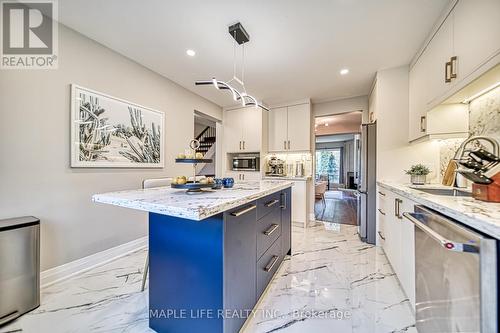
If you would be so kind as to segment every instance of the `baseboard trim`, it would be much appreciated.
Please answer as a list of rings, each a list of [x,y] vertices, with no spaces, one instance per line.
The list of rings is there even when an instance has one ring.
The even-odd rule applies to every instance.
[[[136,251],[148,247],[148,237],[143,237],[132,241],[85,257],[41,272],[40,280],[41,288],[47,287],[53,284],[67,279],[96,267],[100,266]]]

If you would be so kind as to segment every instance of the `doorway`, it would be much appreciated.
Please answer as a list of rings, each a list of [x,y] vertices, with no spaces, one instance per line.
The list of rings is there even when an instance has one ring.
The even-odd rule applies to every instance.
[[[217,134],[218,133],[217,126],[218,120],[215,119],[198,111],[194,111],[194,138],[200,142],[200,146],[196,151],[196,153],[202,153],[204,159],[211,159],[212,163],[199,163],[196,167],[196,176],[216,177],[216,174],[218,145]]]
[[[315,216],[316,220],[342,224],[357,225],[357,175],[359,175],[359,143],[362,115],[360,111],[351,112],[327,116],[315,117]]]

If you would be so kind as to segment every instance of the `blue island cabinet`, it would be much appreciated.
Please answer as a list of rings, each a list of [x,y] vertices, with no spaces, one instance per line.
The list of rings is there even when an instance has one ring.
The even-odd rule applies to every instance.
[[[277,270],[285,255],[291,253],[291,189],[287,188],[209,218],[198,221],[153,213],[149,214],[149,241],[150,263],[149,298],[149,322],[152,329],[160,333],[235,333],[240,330],[261,295]]]

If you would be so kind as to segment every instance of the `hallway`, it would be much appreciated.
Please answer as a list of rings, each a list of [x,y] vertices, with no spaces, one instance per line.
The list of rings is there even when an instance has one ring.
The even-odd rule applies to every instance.
[[[325,194],[325,201],[318,199],[315,202],[315,216],[316,220],[321,221],[343,224],[357,225],[357,199],[355,195],[355,192],[347,190],[336,190],[334,191],[327,191]]]

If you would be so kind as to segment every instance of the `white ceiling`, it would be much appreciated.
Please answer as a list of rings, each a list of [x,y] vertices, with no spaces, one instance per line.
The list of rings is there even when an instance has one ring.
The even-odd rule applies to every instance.
[[[194,80],[216,78],[225,81],[232,77],[233,42],[227,31],[227,26],[240,20],[252,38],[245,46],[245,81],[248,93],[270,105],[309,97],[315,102],[367,94],[376,70],[407,64],[419,48],[449,0],[318,0],[312,1],[292,0],[219,0],[215,1],[199,0],[168,1],[162,0],[137,1],[111,0],[90,2],[86,0],[59,0],[59,18],[62,23],[136,61],[221,106],[233,104],[230,96],[209,86],[194,86]],[[338,71],[345,66],[351,70],[347,76],[341,76]],[[187,57],[186,49],[195,49],[196,57]]]

